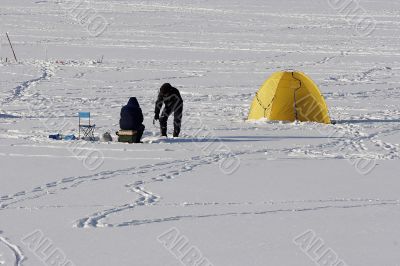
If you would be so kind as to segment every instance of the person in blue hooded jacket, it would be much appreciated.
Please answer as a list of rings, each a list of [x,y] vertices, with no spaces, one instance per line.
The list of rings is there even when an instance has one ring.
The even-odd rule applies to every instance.
[[[133,130],[137,131],[136,139],[136,143],[140,143],[141,138],[146,127],[142,124],[144,120],[142,111],[136,97],[131,97],[129,100],[127,105],[122,107],[120,117],[120,128],[123,130]]]

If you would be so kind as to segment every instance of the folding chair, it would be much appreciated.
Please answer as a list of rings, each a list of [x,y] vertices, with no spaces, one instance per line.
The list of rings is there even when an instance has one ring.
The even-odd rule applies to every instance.
[[[79,140],[81,137],[81,131],[84,139],[89,138],[90,140],[94,140],[95,139],[94,136],[95,124],[92,125],[91,123],[91,119],[90,112],[80,112],[78,113],[79,121],[79,137],[78,135]]]

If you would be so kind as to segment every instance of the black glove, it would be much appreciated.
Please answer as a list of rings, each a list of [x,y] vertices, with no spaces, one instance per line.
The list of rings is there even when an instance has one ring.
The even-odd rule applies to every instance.
[[[159,114],[155,114],[154,119],[155,120],[159,120]]]

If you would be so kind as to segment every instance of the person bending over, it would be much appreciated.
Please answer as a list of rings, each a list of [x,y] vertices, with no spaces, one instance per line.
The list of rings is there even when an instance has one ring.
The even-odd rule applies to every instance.
[[[181,129],[182,118],[183,108],[183,100],[180,94],[179,90],[173,87],[168,83],[166,83],[161,86],[155,106],[155,113],[154,120],[159,120],[160,124],[161,136],[167,136],[167,122],[170,115],[174,112],[174,128],[173,137],[178,137],[180,133]],[[164,109],[162,111],[160,110],[164,104]],[[160,112],[162,113],[160,117]]]

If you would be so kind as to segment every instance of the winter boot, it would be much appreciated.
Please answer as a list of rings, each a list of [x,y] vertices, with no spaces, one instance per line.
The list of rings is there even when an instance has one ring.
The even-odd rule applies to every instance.
[[[173,137],[179,137],[180,131],[180,129],[175,128],[173,133]]]
[[[167,137],[167,128],[165,127],[161,127],[161,136],[163,137]]]

